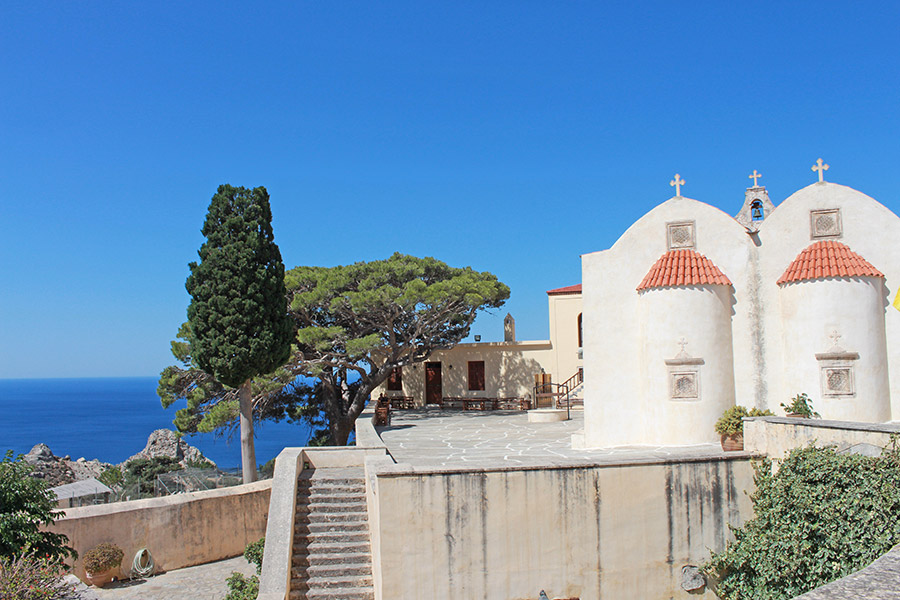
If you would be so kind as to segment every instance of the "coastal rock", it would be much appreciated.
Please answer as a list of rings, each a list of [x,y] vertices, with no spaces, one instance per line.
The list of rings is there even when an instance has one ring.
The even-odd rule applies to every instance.
[[[24,455],[24,461],[32,466],[33,470],[31,476],[36,478],[44,480],[52,487],[62,485],[76,481],[75,474],[64,460],[54,455],[48,446],[44,444],[36,444],[28,454]]]
[[[126,462],[140,458],[150,459],[159,456],[165,456],[177,459],[184,467],[188,462],[207,461],[214,464],[205,457],[200,450],[188,444],[182,439],[178,437],[174,431],[166,429],[160,429],[151,433],[144,449],[137,454],[129,458]]]

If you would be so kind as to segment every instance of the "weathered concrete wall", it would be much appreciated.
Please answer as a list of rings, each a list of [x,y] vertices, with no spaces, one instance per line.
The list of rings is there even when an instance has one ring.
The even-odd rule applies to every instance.
[[[265,536],[272,481],[268,480],[233,487],[157,498],[67,509],[64,516],[47,529],[64,534],[80,556],[101,542],[112,542],[124,550],[123,571],[127,574],[135,553],[146,547],[153,557],[158,572],[206,563],[242,554],[246,545]],[[74,565],[74,573],[81,578],[84,574],[80,558]]]
[[[818,446],[832,445],[842,449],[861,444],[867,444],[883,448],[889,446],[891,434],[900,434],[900,424],[883,424],[781,417],[753,417],[744,419],[744,445],[745,451],[761,454],[765,454],[774,459],[782,459],[794,448],[807,446],[814,443]]]
[[[379,531],[373,538],[373,555],[380,558],[377,597],[392,600],[425,598],[510,599],[536,598],[542,588],[552,597],[609,598],[695,598],[680,588],[682,566],[698,565],[708,557],[709,549],[722,549],[729,536],[728,524],[738,525],[751,515],[752,507],[746,492],[753,486],[749,455],[740,456],[688,461],[553,465],[536,469],[426,470],[400,464],[377,466],[370,502]]]

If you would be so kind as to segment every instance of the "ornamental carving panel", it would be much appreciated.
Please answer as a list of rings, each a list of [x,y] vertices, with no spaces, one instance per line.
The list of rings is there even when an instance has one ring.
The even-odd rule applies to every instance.
[[[842,226],[840,209],[830,209],[828,210],[818,210],[810,211],[811,227],[811,239],[818,239],[837,238],[842,236]]]
[[[695,249],[695,222],[680,222],[678,223],[667,223],[667,244],[669,250],[678,249]]]
[[[852,367],[823,367],[823,391],[826,396],[851,396],[855,394],[853,382],[853,376]]]
[[[681,372],[675,372],[671,373],[671,395],[672,399],[699,399],[699,379],[697,371],[683,371]]]

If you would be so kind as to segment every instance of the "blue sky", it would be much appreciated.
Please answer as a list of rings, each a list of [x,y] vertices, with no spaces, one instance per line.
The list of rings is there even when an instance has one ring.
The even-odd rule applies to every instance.
[[[203,241],[199,230],[216,185],[266,186],[271,194],[275,232],[286,266],[340,264],[405,252],[494,272],[513,289],[509,304],[494,317],[478,318],[473,331],[488,340],[502,337],[502,315],[513,313],[521,340],[547,337],[546,289],[580,282],[580,254],[606,248],[643,213],[673,195],[669,182],[677,170],[687,182],[682,193],[736,214],[754,168],[776,203],[816,179],[809,166],[821,155],[831,166],[827,179],[857,188],[900,213],[900,28],[898,3],[758,2],[735,8],[730,3],[470,2],[340,2],[232,3],[0,2],[0,269],[0,377],[154,375],[171,362],[167,344],[185,318],[187,265]]]

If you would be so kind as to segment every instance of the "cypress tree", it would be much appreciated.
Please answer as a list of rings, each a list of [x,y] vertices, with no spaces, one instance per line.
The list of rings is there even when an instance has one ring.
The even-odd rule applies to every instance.
[[[240,421],[243,478],[245,482],[257,480],[253,433],[251,378],[273,371],[288,360],[293,333],[292,320],[288,312],[282,259],[271,226],[272,217],[268,194],[264,186],[251,189],[221,185],[212,199],[202,231],[207,240],[199,249],[200,263],[192,262],[186,287],[192,299],[188,312],[191,334],[192,358],[201,369],[228,387],[239,388]]]

